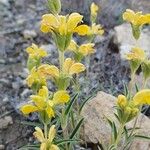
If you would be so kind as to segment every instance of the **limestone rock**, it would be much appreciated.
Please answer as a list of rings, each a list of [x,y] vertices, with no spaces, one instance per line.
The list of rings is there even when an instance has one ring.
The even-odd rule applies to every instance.
[[[111,131],[107,121],[106,122],[105,116],[110,117],[113,119],[115,119],[114,115],[113,114],[116,97],[110,95],[103,92],[98,92],[97,96],[87,103],[84,108],[82,112],[82,115],[85,119],[84,128],[84,133],[83,140],[84,140],[88,143],[98,143],[98,141],[102,142],[107,145],[109,140],[110,140],[110,135]],[[138,124],[137,122],[138,127],[140,124],[141,128],[140,130],[137,131],[139,132],[143,135],[145,135],[150,136],[150,119],[145,116],[141,114],[139,117]],[[132,146],[131,150],[146,150],[150,149],[150,141],[136,140]],[[129,127],[133,127],[133,125],[134,121],[131,121],[128,125]]]
[[[33,30],[24,30],[23,33],[24,38],[27,39],[35,38],[37,35],[37,33]]]
[[[136,44],[137,46],[138,44],[138,47],[142,48],[148,55],[149,57],[150,55],[150,48],[149,50],[150,44],[150,31],[147,29],[143,30],[140,37],[138,41],[138,43],[137,43],[132,34],[132,30],[130,24],[124,24],[117,26],[114,28],[115,32],[114,36],[114,40],[113,42],[117,45],[119,46],[121,58],[125,59],[125,54],[129,52],[133,46],[134,48]]]
[[[5,116],[5,117],[0,119],[0,129],[4,129],[8,127],[8,125],[12,124],[13,122],[13,121],[11,116]]]

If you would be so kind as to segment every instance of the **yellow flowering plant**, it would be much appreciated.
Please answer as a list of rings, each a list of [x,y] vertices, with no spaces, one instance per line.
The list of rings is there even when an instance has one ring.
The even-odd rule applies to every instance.
[[[132,27],[132,31],[133,35],[136,40],[139,39],[142,26],[146,24],[150,24],[150,14],[144,14],[146,15],[142,14],[141,10],[140,12],[134,12],[133,10],[127,9],[126,12],[123,13],[123,18],[124,20],[129,22],[130,23]]]
[[[83,16],[76,12],[66,15],[61,15],[61,0],[48,0],[48,7],[51,13],[43,15],[41,20],[40,29],[43,33],[51,34],[53,40],[58,50],[58,58],[59,66],[51,64],[43,63],[42,59],[48,56],[48,54],[43,48],[39,47],[35,44],[33,44],[29,47],[26,50],[29,55],[27,65],[29,72],[28,76],[26,80],[28,86],[32,89],[33,93],[30,97],[30,100],[19,109],[26,116],[35,113],[38,117],[40,124],[36,124],[35,131],[33,134],[38,141],[40,145],[37,144],[25,147],[27,149],[34,148],[42,150],[72,150],[77,142],[79,142],[79,131],[84,119],[80,115],[82,109],[88,99],[80,105],[77,101],[78,99],[79,91],[73,90],[73,95],[69,90],[71,83],[76,79],[79,83],[79,75],[87,69],[82,62],[83,58],[89,58],[89,56],[95,52],[94,48],[95,44],[93,43],[94,39],[97,35],[102,35],[104,31],[100,24],[96,24],[99,7],[94,3],[91,4],[91,22],[90,26],[83,24]],[[144,77],[144,85],[142,90],[138,91],[133,95],[131,91],[133,87],[131,83],[129,90],[125,85],[125,95],[119,95],[117,99],[115,116],[118,121],[118,127],[113,120],[107,119],[112,129],[112,138],[110,144],[105,148],[108,150],[117,150],[120,142],[125,136],[126,138],[125,144],[121,147],[127,147],[137,135],[135,131],[137,119],[143,105],[150,105],[150,89],[146,88],[146,83],[150,76],[150,61],[144,51],[138,47],[133,47],[131,51],[126,56],[126,57],[130,64],[132,77],[131,82],[133,82],[136,71],[141,65]],[[140,35],[140,28],[145,24],[149,23],[149,14],[144,15],[140,12],[136,13],[128,9],[123,15],[124,19],[132,24],[132,28],[135,39],[138,39]],[[87,40],[85,43],[78,45],[73,39],[73,34],[77,34],[81,36],[86,36]],[[127,130],[126,124],[134,119],[136,119],[132,131]],[[53,91],[48,90],[48,81],[52,81],[55,87]],[[64,56],[67,51],[73,53],[73,57],[67,58]],[[89,61],[86,63],[89,65]]]
[[[26,49],[29,56],[28,59],[27,65],[29,72],[29,74],[26,80],[28,86],[33,90],[33,94],[30,96],[30,100],[20,108],[20,111],[26,116],[33,113],[37,114],[40,122],[42,125],[35,128],[34,136],[40,143],[39,150],[56,150],[63,149],[68,150],[73,149],[74,144],[78,141],[79,137],[78,134],[80,127],[83,123],[83,119],[80,115],[81,108],[76,109],[76,105],[73,105],[78,98],[79,93],[77,91],[73,92],[76,94],[69,95],[68,88],[76,76],[85,71],[86,68],[81,62],[82,59],[76,60],[75,57],[71,58],[65,58],[65,54],[68,49],[72,51],[76,54],[78,53],[84,57],[94,53],[94,44],[92,43],[83,44],[79,47],[76,43],[76,49],[69,48],[72,43],[72,38],[73,34],[77,34],[83,36],[87,36],[90,34],[99,34],[101,28],[100,26],[96,26],[91,29],[88,25],[83,24],[83,16],[78,13],[72,13],[68,15],[61,15],[61,0],[48,0],[48,7],[51,13],[43,15],[41,21],[40,30],[44,33],[51,34],[53,40],[58,50],[59,57],[58,58],[59,62],[59,66],[51,65],[43,63],[42,59],[48,56],[48,54],[43,48],[39,47],[35,44],[33,44]],[[50,91],[48,88],[48,81],[52,81],[55,86],[55,91]],[[60,130],[58,135],[56,129]],[[47,131],[50,126],[49,132]],[[30,149],[30,146],[27,147]],[[37,147],[37,145],[34,146]]]
[[[129,62],[130,63],[131,75],[131,81],[128,88],[125,84],[125,94],[123,95],[119,95],[117,99],[116,105],[115,107],[116,111],[114,115],[117,120],[117,122],[110,119],[106,118],[111,128],[112,133],[111,134],[111,141],[108,146],[102,145],[103,149],[110,150],[116,150],[121,149],[125,150],[130,149],[130,147],[135,138],[141,138],[150,139],[150,137],[145,136],[143,135],[139,135],[137,131],[136,130],[138,117],[142,109],[143,104],[144,105],[150,105],[150,89],[146,88],[146,84],[148,80],[150,77],[150,65],[148,57],[144,50],[139,47],[133,47],[130,52],[126,54],[126,58]],[[134,11],[127,9],[123,14],[123,19],[131,23],[133,34],[133,35],[137,41],[140,36],[140,28],[145,24],[150,24],[149,20],[150,18],[149,14],[144,15],[140,12],[135,13]],[[143,81],[143,85],[141,89],[135,84],[136,92],[133,96],[133,92],[134,86],[133,87],[134,77],[136,73],[136,72],[141,65],[144,80]],[[128,128],[127,126],[128,122],[132,121],[133,119],[134,121],[133,128],[129,129]]]

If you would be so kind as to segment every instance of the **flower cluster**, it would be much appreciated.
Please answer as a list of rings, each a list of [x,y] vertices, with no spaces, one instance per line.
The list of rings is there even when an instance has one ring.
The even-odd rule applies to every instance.
[[[150,105],[150,89],[145,89],[143,90],[139,91],[141,92],[136,93],[134,97],[130,100],[125,96],[123,95],[119,95],[117,101],[118,110],[119,118],[121,119],[120,122],[123,123],[129,122],[131,120],[140,112],[140,107],[145,104],[146,104]]]
[[[40,150],[60,150],[58,146],[53,143],[53,141],[55,137],[56,132],[55,125],[52,125],[49,130],[48,137],[47,136],[45,137],[42,130],[40,129],[42,128],[36,127],[35,128],[36,131],[32,134],[39,140],[37,141],[41,142]]]
[[[21,112],[25,115],[28,115],[32,113],[37,113],[40,121],[44,127],[44,134],[41,128],[37,127],[35,129],[34,135],[38,140],[41,144],[40,149],[43,150],[59,150],[58,146],[54,144],[54,137],[56,132],[54,124],[50,127],[49,134],[47,128],[51,123],[52,120],[55,120],[57,126],[62,129],[62,136],[65,141],[70,135],[66,136],[66,129],[68,134],[70,130],[65,128],[71,124],[69,119],[70,115],[65,111],[68,111],[68,107],[72,106],[72,102],[70,102],[70,96],[67,90],[71,82],[71,81],[75,80],[76,75],[81,73],[85,71],[85,66],[81,62],[82,58],[86,57],[95,52],[94,45],[95,44],[91,42],[82,44],[80,46],[76,43],[72,39],[73,34],[90,37],[89,36],[95,37],[97,35],[102,35],[104,31],[100,25],[96,25],[95,21],[92,21],[91,27],[87,25],[83,24],[83,16],[78,13],[72,13],[68,15],[61,15],[61,4],[60,0],[48,0],[48,6],[51,13],[43,15],[41,20],[40,29],[43,33],[50,33],[55,44],[58,50],[59,58],[59,67],[52,64],[46,64],[41,60],[49,55],[44,49],[39,47],[35,44],[33,44],[29,47],[26,50],[29,55],[27,65],[29,72],[29,74],[26,80],[29,87],[33,90],[33,94],[30,96],[30,100],[24,105],[20,108]],[[98,6],[92,3],[91,8],[91,15],[96,21]],[[53,92],[48,90],[48,82],[50,79],[57,89]],[[65,53],[69,51],[74,54],[74,58],[65,58]],[[66,147],[70,146],[67,143]],[[78,123],[76,126],[78,127]]]
[[[143,25],[148,24],[150,24],[150,14],[142,14],[142,12],[136,12],[136,14],[133,10],[127,9],[125,13],[124,11],[123,18],[124,20],[129,22],[130,23],[131,23],[133,35],[135,39],[138,39],[140,36],[140,29]]]

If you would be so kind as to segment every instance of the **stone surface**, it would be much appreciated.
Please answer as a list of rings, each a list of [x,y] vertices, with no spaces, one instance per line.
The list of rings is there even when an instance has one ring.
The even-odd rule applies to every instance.
[[[115,97],[110,95],[103,92],[98,92],[97,96],[86,104],[83,110],[82,115],[85,118],[84,129],[85,134],[83,139],[88,143],[98,143],[98,141],[102,141],[104,144],[108,144],[108,142],[110,139],[110,128],[105,118],[105,116],[115,119],[112,112],[114,111],[114,107],[116,98]],[[141,129],[137,131],[139,132],[143,135],[145,135],[150,136],[150,122],[149,118],[146,117],[141,114],[138,121],[138,127],[140,124],[141,128]],[[146,150],[150,149],[150,141],[136,140],[132,146],[131,150]],[[134,121],[133,121],[128,124],[128,127],[132,127]]]
[[[4,150],[5,148],[5,146],[4,145],[0,145],[0,150]]]
[[[35,38],[37,35],[37,33],[33,30],[24,30],[23,33],[24,38],[27,39]]]
[[[150,49],[149,51],[150,43],[150,31],[147,29],[143,30],[139,39],[136,43],[136,41],[133,37],[131,28],[130,24],[124,24],[117,26],[114,28],[115,32],[114,34],[113,41],[115,44],[119,46],[120,54],[123,59],[125,58],[125,54],[128,53],[131,49],[131,48],[136,46],[137,44],[137,46],[142,48],[148,55],[149,57],[150,55]]]
[[[13,121],[11,116],[5,116],[5,117],[0,119],[0,129],[4,129],[8,127],[8,125],[12,124],[13,122]]]

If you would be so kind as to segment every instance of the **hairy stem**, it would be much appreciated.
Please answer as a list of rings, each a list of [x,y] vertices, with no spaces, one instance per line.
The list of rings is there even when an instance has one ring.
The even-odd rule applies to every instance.
[[[120,141],[121,141],[122,133],[124,129],[125,124],[120,124],[120,127],[118,133],[117,138],[114,144],[114,145],[117,150],[117,147]]]
[[[60,69],[63,73],[64,70],[63,68],[64,60],[64,52],[60,51],[59,52],[59,61]]]
[[[44,127],[44,135],[46,140],[48,135],[46,134],[48,134],[47,131],[48,133],[47,128],[47,124],[45,122]]]

